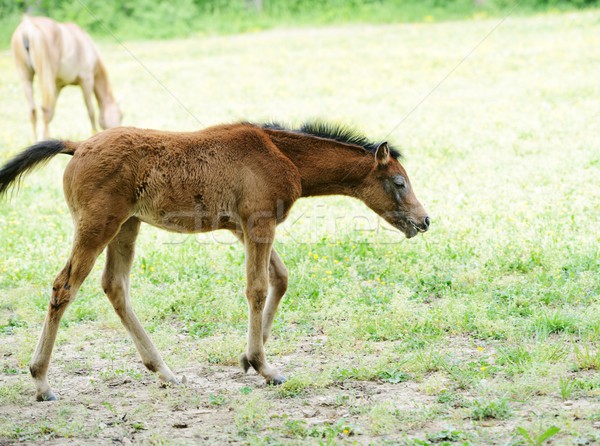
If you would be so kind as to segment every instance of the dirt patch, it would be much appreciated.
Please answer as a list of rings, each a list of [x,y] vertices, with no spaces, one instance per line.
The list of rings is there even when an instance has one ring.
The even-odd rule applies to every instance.
[[[0,418],[5,424],[0,444],[137,444],[317,444],[321,443],[382,444],[418,444],[416,439],[457,442],[469,441],[473,444],[504,444],[513,437],[517,426],[534,422],[541,412],[557,417],[568,417],[572,423],[587,422],[583,415],[593,409],[593,403],[585,400],[568,402],[543,397],[513,407],[513,415],[509,420],[494,419],[472,420],[467,409],[459,402],[442,405],[429,388],[437,376],[432,373],[424,380],[393,383],[380,381],[333,380],[325,385],[316,385],[308,380],[304,385],[287,389],[268,387],[253,371],[245,375],[239,367],[204,363],[175,369],[178,376],[185,376],[187,383],[181,387],[161,388],[154,376],[143,369],[128,339],[108,328],[94,341],[82,348],[71,342],[58,346],[49,376],[60,401],[41,403],[34,402],[33,383],[25,371],[17,367],[16,360],[10,352],[17,350],[18,336],[8,336],[2,348],[4,373],[0,374],[0,386],[8,403],[0,406]],[[306,374],[307,367],[327,368],[328,360],[326,356],[306,352],[312,350],[307,339],[307,345],[292,354],[273,359],[293,379],[295,374]],[[114,346],[110,355],[98,355],[98,344]],[[468,393],[464,392],[457,397],[468,401]],[[193,351],[193,340],[188,340],[189,351]]]

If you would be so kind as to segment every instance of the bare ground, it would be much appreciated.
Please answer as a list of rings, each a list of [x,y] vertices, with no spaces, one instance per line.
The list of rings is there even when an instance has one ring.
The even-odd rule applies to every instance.
[[[428,444],[450,441],[444,444],[517,444],[516,426],[548,426],[552,420],[538,418],[540,413],[563,420],[568,419],[573,432],[600,431],[600,423],[591,424],[587,415],[598,408],[598,403],[588,399],[564,401],[557,397],[539,395],[518,405],[512,405],[513,415],[507,420],[491,419],[476,421],[469,416],[471,412],[458,402],[441,407],[430,387],[436,380],[435,371],[422,380],[396,383],[352,380],[335,381],[323,386],[309,386],[287,394],[267,385],[252,371],[246,374],[237,366],[200,363],[174,369],[179,376],[185,376],[186,384],[179,387],[161,388],[154,376],[143,368],[129,340],[120,331],[98,327],[93,323],[88,323],[82,336],[93,339],[82,347],[70,340],[58,346],[50,370],[50,381],[60,400],[56,402],[35,403],[33,383],[11,352],[18,351],[22,340],[18,334],[6,337],[1,349],[4,373],[0,374],[0,389],[18,389],[11,402],[0,407],[0,418],[11,423],[12,436],[0,436],[0,445],[21,444],[195,444]],[[315,339],[307,338],[305,344],[293,354],[274,358],[273,362],[291,377],[299,370],[325,370],[330,360],[313,349]],[[593,436],[574,437],[563,431],[553,439],[554,444],[596,444]],[[194,340],[181,335],[177,342],[185,344],[190,353],[190,364],[197,362],[193,356]],[[457,341],[457,354],[469,355],[468,346]],[[111,344],[110,356],[98,357],[98,351]],[[433,443],[416,443],[428,435]],[[354,360],[351,352],[346,355],[348,364]],[[460,399],[469,400],[469,394],[465,390]]]

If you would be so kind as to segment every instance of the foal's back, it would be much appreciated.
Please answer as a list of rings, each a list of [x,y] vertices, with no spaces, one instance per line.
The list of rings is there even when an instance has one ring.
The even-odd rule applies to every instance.
[[[233,229],[243,220],[258,212],[277,212],[277,200],[284,200],[286,209],[300,196],[300,176],[294,164],[275,146],[262,129],[250,124],[233,124],[213,127],[198,132],[169,132],[123,127],[111,129],[98,134],[77,146],[72,160],[65,171],[64,183],[67,200],[72,210],[76,211],[89,209],[94,212],[110,203],[110,208],[127,209],[129,214],[155,226],[179,232],[197,232],[215,229]]]

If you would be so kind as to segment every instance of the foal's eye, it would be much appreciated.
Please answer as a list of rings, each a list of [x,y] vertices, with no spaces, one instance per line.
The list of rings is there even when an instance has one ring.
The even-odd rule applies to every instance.
[[[401,176],[395,176],[393,180],[396,186],[397,186],[401,189],[405,189],[406,187],[406,180]]]

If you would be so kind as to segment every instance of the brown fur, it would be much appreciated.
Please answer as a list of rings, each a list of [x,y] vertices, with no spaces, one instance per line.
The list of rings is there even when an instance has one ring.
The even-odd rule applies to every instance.
[[[386,143],[379,144],[374,154],[356,145],[292,131],[266,128],[250,124],[233,124],[217,126],[193,133],[179,133],[131,128],[117,128],[105,131],[81,143],[47,142],[31,147],[0,170],[0,194],[25,171],[57,153],[74,154],[64,173],[64,193],[76,227],[72,252],[65,266],[55,279],[44,328],[32,359],[31,372],[37,384],[38,400],[54,399],[46,378],[51,353],[60,319],[101,252],[107,247],[107,258],[102,280],[104,290],[133,340],[147,368],[158,373],[163,381],[177,382],[176,377],[166,365],[134,314],[129,302],[129,276],[134,254],[134,247],[141,221],[171,231],[191,233],[223,229],[232,231],[245,246],[247,283],[246,294],[249,308],[248,347],[240,359],[245,370],[251,366],[270,383],[282,383],[284,377],[267,362],[264,349],[278,305],[287,288],[288,276],[284,264],[272,247],[276,225],[285,219],[295,201],[301,197],[330,194],[342,194],[358,198],[409,237],[428,230],[429,218],[413,192],[407,175],[400,163],[392,157]]]
[[[12,35],[11,46],[18,73],[23,85],[30,109],[30,118],[35,139],[37,139],[37,120],[36,109],[33,97],[33,75],[38,74],[42,99],[42,107],[44,124],[43,139],[49,139],[49,124],[53,117],[57,98],[62,88],[67,85],[78,85],[82,88],[84,99],[93,131],[97,132],[94,107],[92,101],[92,92],[95,96],[100,109],[100,126],[105,129],[120,125],[122,116],[113,96],[106,71],[95,46],[88,34],[72,23],[60,23],[45,17],[25,17]]]

